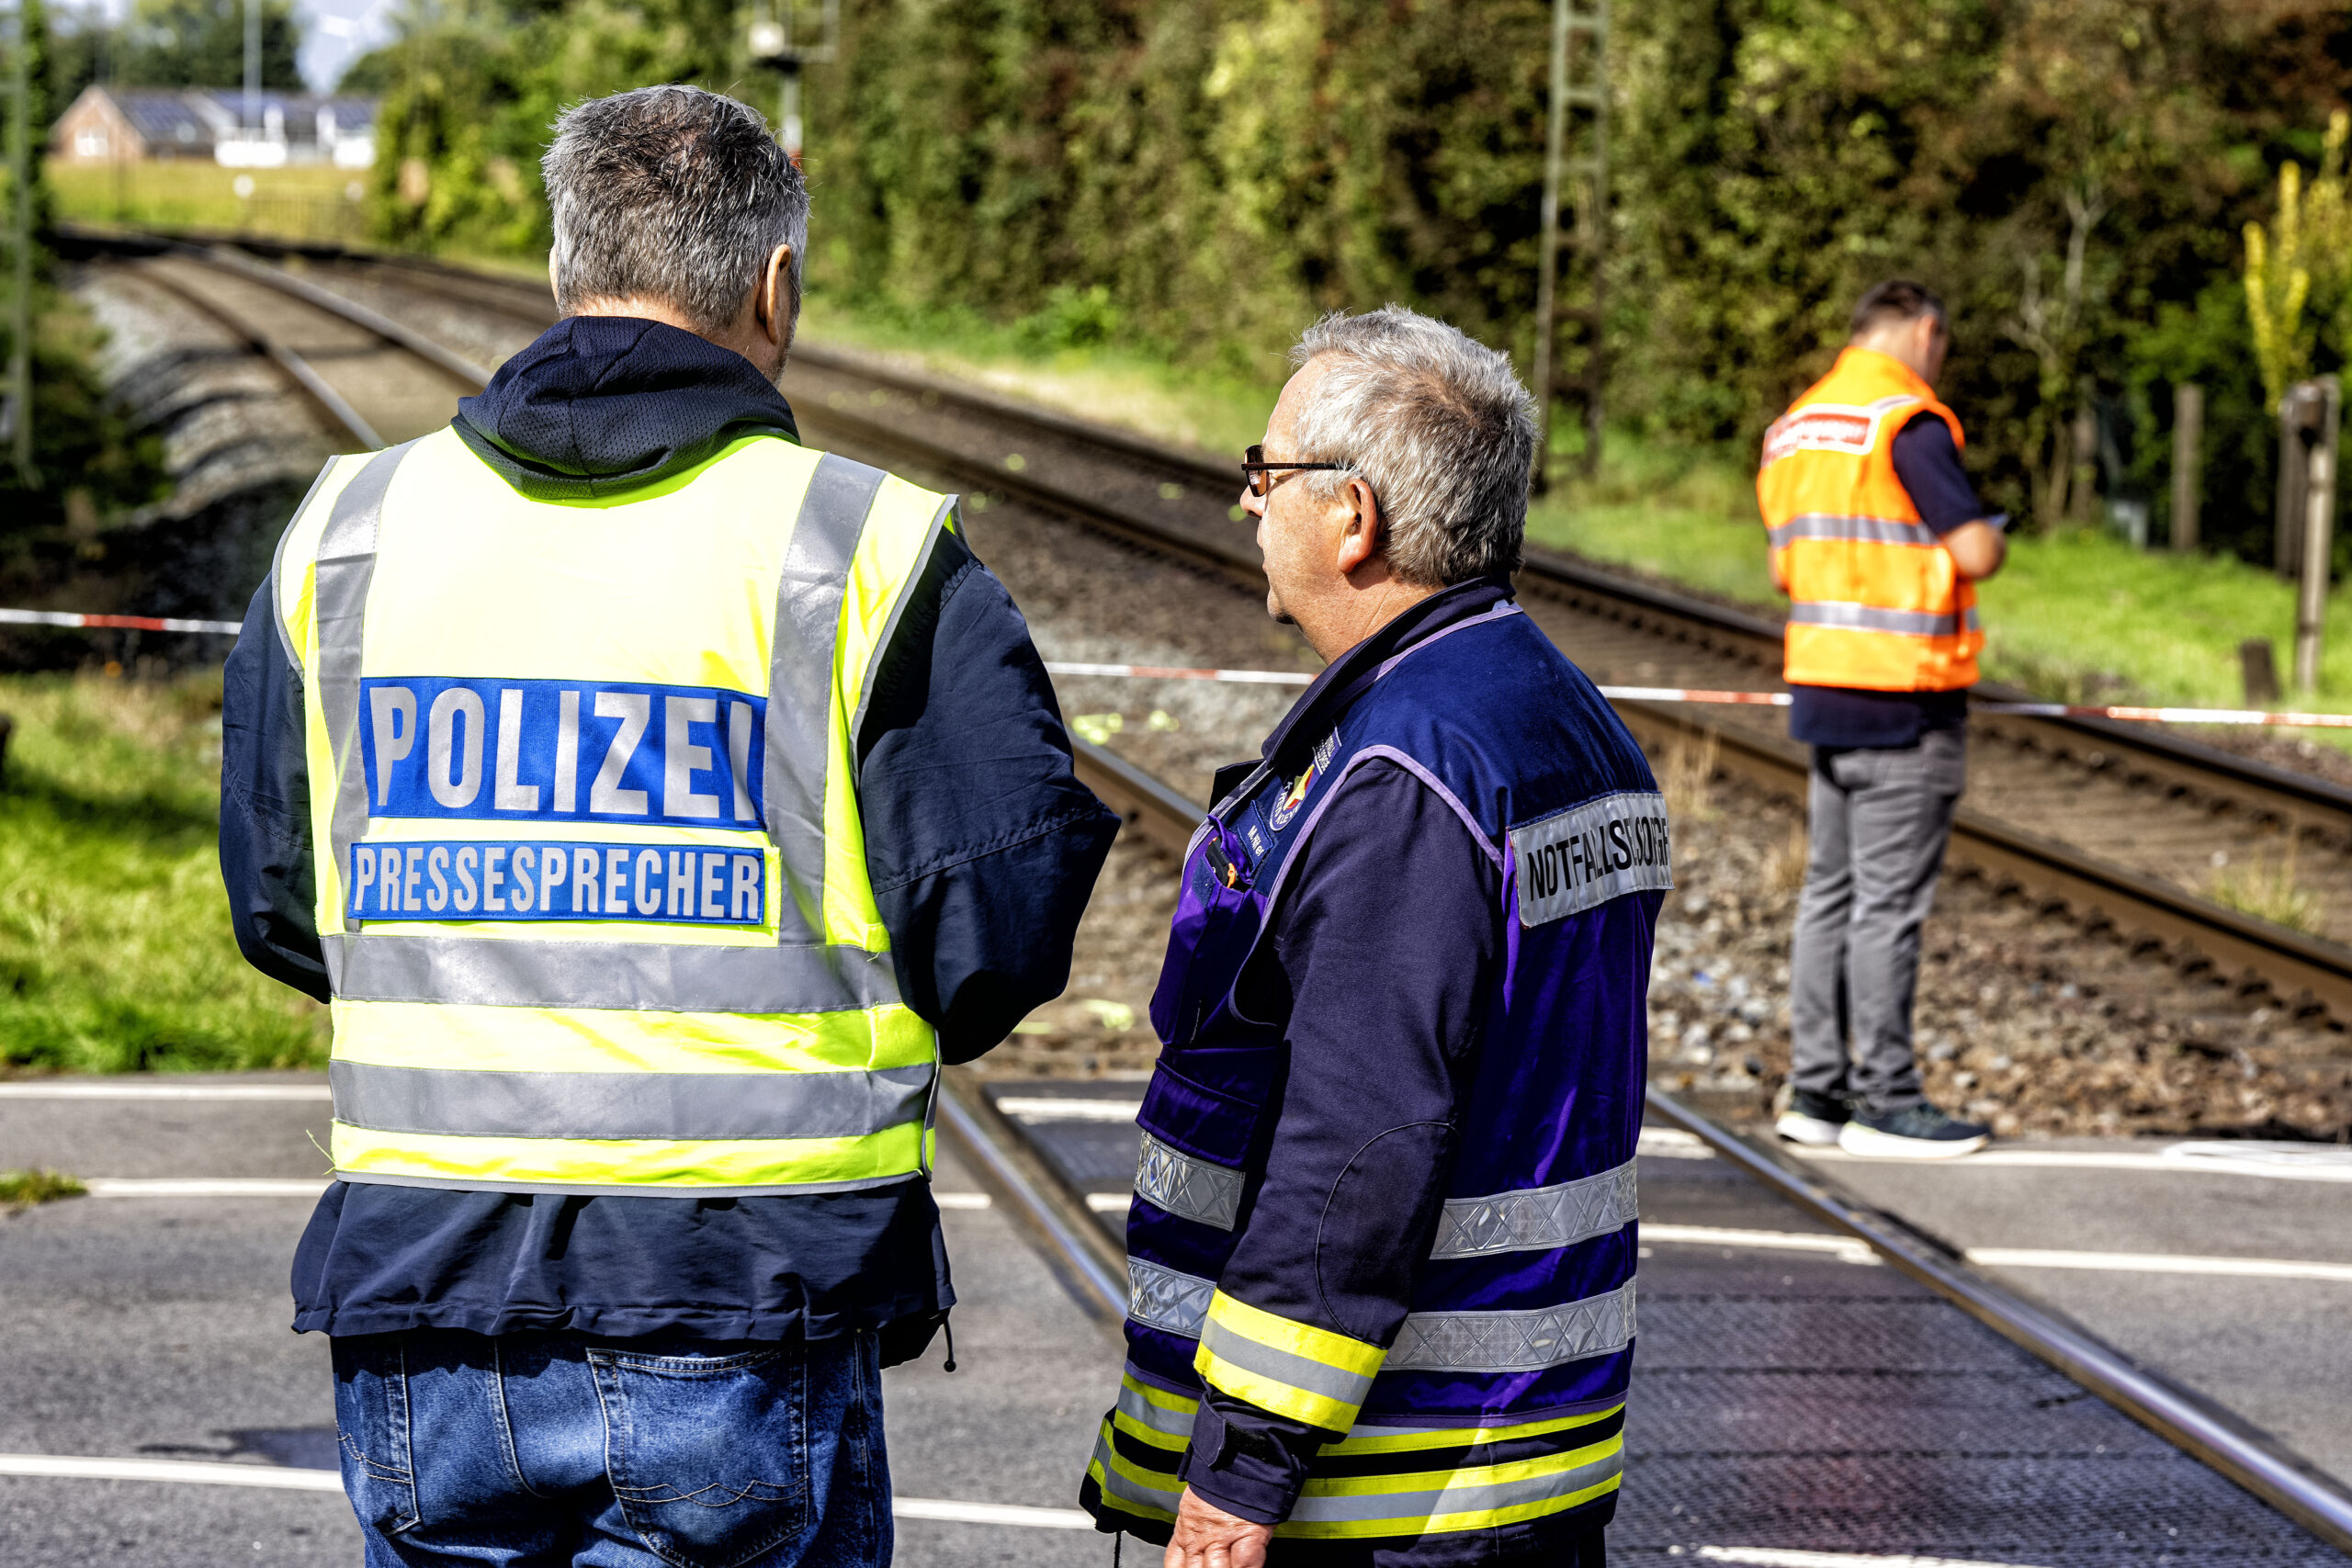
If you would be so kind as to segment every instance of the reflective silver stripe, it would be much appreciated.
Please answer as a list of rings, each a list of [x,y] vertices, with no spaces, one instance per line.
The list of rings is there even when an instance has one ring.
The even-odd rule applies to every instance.
[[[1216,1286],[1214,1281],[1189,1275],[1130,1256],[1127,1261],[1130,1288],[1129,1318],[1142,1325],[1189,1338],[1199,1338]]]
[[[1935,547],[1939,543],[1938,536],[1925,525],[1873,517],[1806,514],[1768,531],[1770,548],[1781,548],[1800,538],[1924,547]]]
[[[323,943],[334,993],[347,1000],[594,1010],[766,1014],[810,1014],[870,1008],[899,999],[890,956],[845,946],[729,946],[625,942],[589,942],[368,934],[330,935]]]
[[[1224,1230],[1233,1229],[1246,1178],[1243,1171],[1194,1158],[1169,1145],[1147,1132],[1143,1136],[1135,1189],[1136,1193],[1170,1214]]]
[[[1163,1461],[1169,1468],[1165,1471],[1151,1470],[1122,1459],[1115,1450],[1111,1424],[1107,1420],[1099,1426],[1091,1469],[1098,1469],[1102,1492],[1108,1502],[1125,1505],[1127,1510],[1171,1515],[1176,1511],[1183,1483],[1172,1472],[1181,1456],[1171,1451]],[[1123,1470],[1122,1465],[1147,1469],[1147,1473],[1168,1475],[1165,1485],[1152,1486]]]
[[[1396,1520],[1399,1534],[1455,1536],[1455,1530],[1426,1531],[1424,1522],[1439,1517],[1489,1513],[1535,1506],[1601,1485],[1623,1470],[1623,1438],[1613,1435],[1603,1441],[1611,1450],[1585,1463],[1506,1481],[1484,1483],[1466,1481],[1427,1491],[1386,1490],[1386,1476],[1377,1478],[1383,1490],[1327,1495],[1320,1487],[1334,1483],[1310,1481],[1288,1517],[1298,1523]]]
[[[1556,1248],[1619,1230],[1636,1218],[1636,1165],[1630,1161],[1617,1168],[1562,1184],[1479,1197],[1450,1200],[1444,1205],[1431,1258],[1442,1259],[1517,1251]]]
[[[1418,1313],[1408,1315],[1383,1369],[1497,1372],[1536,1371],[1625,1348],[1634,1336],[1634,1283],[1630,1280],[1613,1292],[1557,1306],[1521,1310]],[[1203,1337],[1208,1310],[1216,1284],[1131,1256],[1128,1260],[1131,1292],[1129,1317],[1144,1325],[1187,1337]],[[1236,1337],[1227,1333],[1210,1347],[1238,1366],[1252,1362],[1229,1349]],[[1247,1341],[1252,1355],[1266,1348]],[[1321,1369],[1336,1376],[1351,1376],[1332,1369]]]
[[[778,582],[767,707],[763,783],[767,830],[778,850],[784,877],[778,942],[786,945],[821,942],[826,844],[824,804],[831,751],[829,732],[838,631],[850,568],[875,496],[886,476],[881,470],[829,455],[818,461],[800,507]]]
[[[1407,1317],[1385,1363],[1386,1368],[1487,1373],[1534,1371],[1625,1348],[1634,1337],[1634,1283],[1630,1280],[1611,1292],[1553,1307],[1509,1311],[1415,1313]]]
[[[874,685],[904,615],[914,597],[914,588],[922,581],[959,498],[950,494],[944,497],[930,520],[926,535],[915,551],[898,596],[876,638],[873,649],[863,675],[858,700],[848,728],[854,756],[856,738],[863,734],[874,691]]]
[[[740,1074],[503,1072],[396,1067],[337,1061],[328,1067],[336,1120],[345,1125],[394,1134],[538,1139],[645,1139],[683,1141],[862,1137],[920,1120],[933,1070],[928,1066],[838,1072],[778,1071]]]
[[[1807,625],[1928,637],[1956,636],[1963,629],[1975,630],[1978,623],[1974,606],[1957,612],[1921,612],[1890,609],[1851,602],[1820,601],[1792,604],[1789,620],[1792,625]]]
[[[1374,1377],[1317,1361],[1250,1338],[1211,1316],[1203,1323],[1200,1338],[1204,1348],[1219,1359],[1240,1370],[1333,1402],[1352,1411],[1361,1405],[1370,1390]]]
[[[318,668],[308,675],[317,682],[324,724],[337,766],[336,792],[331,820],[331,851],[339,874],[347,874],[350,847],[366,830],[369,806],[357,729],[365,611],[377,550],[379,525],[385,496],[397,466],[415,444],[413,440],[375,454],[338,494],[320,537],[314,569],[313,617],[317,631]],[[346,929],[357,929],[357,918],[345,913]]]
[[[1194,1412],[1167,1409],[1148,1400],[1131,1382],[1123,1378],[1116,1400],[1116,1408],[1137,1424],[1161,1435],[1182,1438],[1189,1438],[1194,1424]]]

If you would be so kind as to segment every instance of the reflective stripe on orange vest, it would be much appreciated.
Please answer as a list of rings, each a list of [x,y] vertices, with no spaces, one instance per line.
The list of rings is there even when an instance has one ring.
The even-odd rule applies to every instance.
[[[1913,371],[1889,355],[1849,346],[1825,378],[1802,396],[1766,434],[1757,489],[1773,559],[1792,603],[1785,642],[1784,678],[1792,683],[1890,691],[1961,689],[1974,683],[1982,641],[1973,585],[1959,577],[1952,558],[1924,523],[1893,468],[1894,435],[1918,412],[1933,412],[1949,424],[1957,446],[1965,443],[1958,420]]]

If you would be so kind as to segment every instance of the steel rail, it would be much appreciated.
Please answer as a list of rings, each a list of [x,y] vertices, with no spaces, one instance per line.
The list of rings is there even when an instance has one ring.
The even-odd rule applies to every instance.
[[[1751,1179],[1834,1228],[1858,1238],[1886,1261],[2172,1444],[2219,1472],[2339,1550],[2352,1551],[2352,1491],[2231,1410],[2145,1369],[2079,1325],[1992,1282],[1953,1256],[1948,1248],[1710,1120],[1654,1086],[1646,1090],[1647,1108],[1701,1140]]]
[[[2290,998],[2305,991],[2342,1016],[2352,1017],[2352,949],[2274,925],[1962,807],[1954,822],[1954,854],[1960,863],[2173,947],[2183,943],[2214,964],[2248,966]],[[1261,564],[1237,531],[1139,517],[1073,490],[936,446],[905,426],[829,407],[807,411],[812,421],[841,427],[858,440],[1067,515],[1253,586],[1263,581]],[[2269,796],[2276,811],[2324,807],[2352,822],[2352,789],[2245,760],[2191,742],[2090,719],[2001,720],[2091,736],[2167,777],[2211,793],[2220,783]],[[1159,447],[1136,436],[928,377],[804,344],[794,350],[804,362],[1102,449],[1204,481],[1231,482],[1233,470],[1204,456]],[[1649,618],[1758,657],[1779,650],[1780,624],[1663,588],[1616,577],[1565,557],[1532,548],[1522,581],[1572,601],[1582,595],[1603,601],[1621,617]],[[1652,705],[1620,704],[1629,724],[1650,739],[1675,732],[1713,737],[1728,765],[1750,780],[1785,793],[1803,793],[1810,766],[1802,748]],[[413,333],[378,313],[277,269],[247,263],[227,270],[286,291],[405,349]],[[279,243],[277,251],[519,287],[414,258],[382,258],[336,246]],[[68,237],[95,247],[115,243],[153,253],[178,243],[165,236],[108,237],[76,231]],[[481,371],[435,359],[443,370],[475,378]],[[1091,768],[1113,790],[1123,787],[1096,762]],[[1987,695],[2026,695],[1982,685]]]
[[[385,443],[369,423],[301,357],[266,330],[244,319],[169,276],[144,268],[135,275],[142,281],[167,293],[208,317],[272,363],[321,413],[348,434],[364,452],[379,449]]]

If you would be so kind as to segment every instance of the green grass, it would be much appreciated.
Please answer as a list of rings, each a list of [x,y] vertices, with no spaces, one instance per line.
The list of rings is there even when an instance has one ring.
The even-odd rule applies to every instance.
[[[280,237],[359,242],[365,235],[363,203],[354,192],[363,192],[368,172],[321,166],[235,170],[196,160],[113,164],[85,164],[51,159],[45,169],[60,219],[145,227],[268,233]],[[250,178],[251,197],[237,195],[237,180]]]
[[[0,1170],[0,1211],[28,1207],[62,1199],[84,1195],[87,1190],[80,1180],[69,1174],[37,1168]]]
[[[217,860],[220,677],[143,682],[94,675],[0,677],[0,708],[16,721],[0,789],[0,1067],[81,1071],[251,1069],[320,1066],[326,1052],[325,1010],[247,967],[231,934]]]
[[[812,338],[864,350],[1019,398],[1237,461],[1243,447],[1260,441],[1287,371],[1280,344],[1269,350],[1262,379],[1171,366],[1163,355],[1114,345],[1116,320],[1088,312],[1086,299],[1066,299],[1023,321],[998,324],[969,311],[895,311],[856,307],[822,290],[813,290],[805,304],[801,329]]]

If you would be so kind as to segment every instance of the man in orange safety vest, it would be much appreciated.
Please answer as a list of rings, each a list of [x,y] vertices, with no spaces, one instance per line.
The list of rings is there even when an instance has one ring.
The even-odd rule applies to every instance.
[[[1962,423],[1933,390],[1951,343],[1943,302],[1921,285],[1895,279],[1871,288],[1855,309],[1850,341],[1832,367],[1767,431],[1758,484],[1775,582],[1791,597],[1783,677],[1792,688],[1791,735],[1815,748],[1809,795],[1810,850],[1792,953],[1791,1097],[1776,1125],[1782,1137],[1872,1156],[1949,1157],[1981,1148],[1990,1129],[1950,1115],[1925,1100],[1913,1051],[1911,1021],[1921,942],[1965,773],[1966,696],[1982,644],[1973,585],[2003,564],[2006,518],[1986,516],[1961,464]]]

